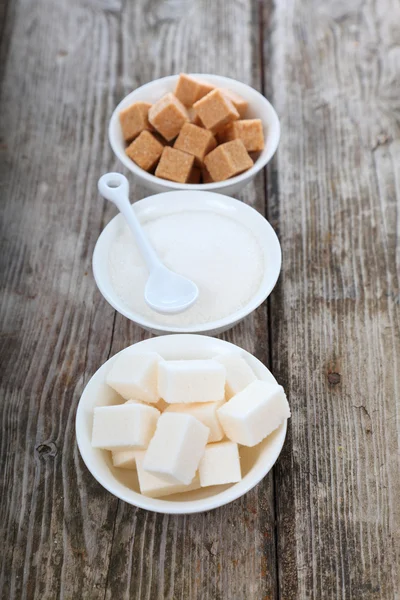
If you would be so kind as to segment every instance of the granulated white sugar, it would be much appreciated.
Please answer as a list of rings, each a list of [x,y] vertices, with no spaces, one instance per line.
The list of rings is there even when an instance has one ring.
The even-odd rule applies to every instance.
[[[158,217],[143,224],[146,234],[164,264],[172,270],[193,280],[199,288],[199,297],[195,304],[185,312],[175,315],[163,315],[153,311],[144,301],[144,291],[148,273],[131,233],[125,223],[120,227],[118,235],[111,244],[109,258],[109,268],[112,285],[118,296],[127,308],[160,325],[173,326],[190,326],[196,324],[206,324],[232,314],[247,304],[259,289],[264,269],[262,250],[252,232],[233,219],[217,213],[206,211],[187,211]]]

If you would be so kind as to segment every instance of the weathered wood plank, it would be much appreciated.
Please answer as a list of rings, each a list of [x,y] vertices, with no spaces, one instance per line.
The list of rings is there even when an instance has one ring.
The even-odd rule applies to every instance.
[[[400,12],[398,2],[387,0],[377,3],[352,0],[347,2],[286,0],[275,3],[272,55],[266,52],[266,86],[281,116],[283,136],[275,165],[269,173],[270,216],[278,227],[284,255],[282,279],[271,301],[273,372],[288,388],[292,408],[291,433],[276,471],[276,495],[278,506],[279,589],[281,598],[316,598],[390,600],[400,596],[399,428],[400,368],[399,235],[400,207],[400,95]]]
[[[109,572],[106,598],[187,599],[199,600],[276,598],[276,582],[273,491],[273,481],[271,475],[243,499],[223,508],[204,514],[185,517],[152,515],[123,504],[119,504]],[[247,1],[233,4],[197,1],[190,4],[170,1],[161,3],[140,2],[133,5],[127,4],[122,27],[122,55],[119,93],[121,98],[135,86],[149,80],[178,71],[219,73],[242,80],[260,88],[260,52],[258,36],[258,6]],[[264,362],[268,361],[266,306],[223,337],[253,352]],[[117,315],[112,354],[144,336],[141,330]],[[265,213],[264,184],[262,176],[241,195],[244,200]],[[139,198],[148,193],[137,187],[134,197]]]
[[[13,19],[5,27],[1,56],[5,58],[2,68],[1,132],[2,232],[1,270],[3,278],[1,330],[2,381],[1,386],[1,462],[2,466],[0,511],[2,540],[0,576],[0,597],[5,598],[103,598],[107,565],[117,502],[90,477],[77,454],[74,427],[75,408],[84,383],[109,354],[114,312],[98,297],[91,274],[91,254],[102,225],[102,205],[96,195],[95,180],[109,166],[111,155],[105,135],[107,116],[114,105],[113,86],[117,61],[117,18],[105,12],[99,3],[62,3],[46,0],[36,3],[22,0],[8,5]]]
[[[134,87],[156,77],[183,69],[222,73],[260,86],[258,33],[255,7],[248,0],[238,3],[182,2],[123,3],[118,0],[97,0],[63,3],[47,0],[36,3],[18,0],[7,19],[1,54],[4,59],[2,89],[2,183],[4,187],[2,272],[4,279],[1,350],[3,364],[1,417],[2,421],[1,458],[3,477],[0,510],[4,548],[0,565],[0,597],[29,599],[129,597],[146,598],[259,598],[276,596],[273,485],[271,476],[245,498],[222,510],[191,517],[161,517],[118,503],[93,480],[79,458],[75,444],[74,419],[76,405],[86,380],[108,356],[147,334],[113,313],[97,292],[91,274],[91,255],[98,233],[114,212],[96,197],[96,179],[104,170],[120,167],[112,157],[106,137],[107,121],[117,101]],[[225,336],[267,360],[266,308]],[[242,198],[264,212],[263,182],[261,178]],[[134,197],[141,198],[146,192],[133,188]]]
[[[95,0],[67,3],[20,0],[8,4],[1,50],[1,136],[3,203],[1,268],[4,284],[1,324],[2,388],[0,453],[2,468],[0,512],[4,548],[0,565],[0,596],[8,598],[273,598],[278,596],[275,579],[274,484],[270,476],[246,497],[220,510],[188,518],[153,515],[118,502],[98,486],[81,463],[75,444],[73,413],[86,380],[109,355],[147,335],[120,317],[116,317],[97,292],[90,274],[91,253],[98,233],[114,212],[99,201],[94,188],[99,173],[118,166],[108,148],[105,125],[115,103],[132,88],[153,78],[183,69],[223,73],[260,86],[258,3],[162,2],[124,4],[118,0]],[[291,434],[275,474],[278,521],[279,594],[281,598],[392,598],[399,594],[398,414],[399,298],[399,126],[397,5],[387,0],[378,6],[353,0],[349,4],[284,1],[275,5],[264,4],[265,88],[282,117],[283,137],[277,162],[268,171],[269,217],[280,231],[284,252],[284,272],[270,306],[272,368],[289,390],[294,415]],[[265,307],[225,336],[268,362],[267,316]],[[261,178],[242,197],[264,213],[263,182]],[[268,35],[268,22],[276,26],[271,40]],[[133,188],[136,199],[146,193]]]

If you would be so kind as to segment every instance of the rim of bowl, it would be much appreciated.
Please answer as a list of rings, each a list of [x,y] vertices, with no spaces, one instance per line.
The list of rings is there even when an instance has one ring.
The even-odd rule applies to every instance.
[[[222,76],[212,74],[190,73],[192,77],[206,78],[212,81],[226,82],[228,87],[230,82],[242,85],[258,96],[266,106],[272,117],[273,124],[275,129],[275,142],[268,153],[263,156],[258,157],[253,166],[243,173],[224,181],[205,184],[185,184],[174,182],[157,177],[140,168],[126,155],[125,151],[121,151],[119,145],[114,136],[113,132],[116,121],[119,127],[119,113],[128,98],[140,89],[141,90],[150,87],[159,82],[167,82],[176,80],[180,76],[176,74],[153,80],[133,90],[120,101],[114,110],[110,119],[108,130],[108,135],[110,144],[114,153],[124,166],[137,176],[141,177],[151,183],[165,186],[173,190],[198,190],[211,191],[228,187],[235,184],[239,184],[244,181],[254,176],[264,167],[268,164],[276,152],[280,139],[280,120],[272,104],[259,92],[254,88],[238,80]]]
[[[182,501],[169,500],[165,498],[154,498],[146,496],[133,490],[137,497],[134,502],[127,494],[121,493],[116,494],[111,485],[109,485],[106,479],[94,472],[90,464],[90,460],[82,443],[83,439],[80,425],[84,418],[84,407],[82,400],[90,383],[96,378],[109,362],[114,360],[121,353],[134,346],[152,344],[156,340],[166,340],[170,337],[176,338],[189,337],[204,338],[217,343],[222,346],[229,346],[251,357],[251,362],[256,363],[269,373],[275,379],[267,367],[252,354],[239,346],[230,342],[209,336],[190,334],[180,334],[182,335],[165,336],[161,338],[151,338],[137,342],[125,348],[111,357],[96,370],[87,383],[79,400],[75,420],[75,433],[80,456],[91,474],[106,490],[116,497],[133,506],[153,512],[163,514],[193,514],[215,509],[228,504],[245,495],[259,483],[271,470],[279,456],[286,438],[288,419],[284,421],[275,432],[279,432],[279,443],[269,461],[265,461],[263,468],[243,486],[244,479],[224,490],[210,497],[198,499]]]
[[[167,333],[193,334],[212,331],[231,326],[240,321],[257,309],[268,297],[274,288],[281,272],[282,260],[282,251],[278,236],[267,219],[260,214],[256,209],[234,198],[223,195],[222,202],[228,202],[238,206],[243,210],[255,213],[269,230],[276,247],[278,259],[275,263],[275,271],[269,285],[263,289],[259,288],[251,300],[243,307],[234,313],[220,319],[201,324],[181,327],[166,325],[151,321],[139,314],[129,310],[116,300],[116,295],[109,294],[102,281],[102,271],[106,268],[97,257],[101,243],[101,239],[104,233],[119,215],[115,216],[106,226],[101,233],[95,245],[92,260],[92,267],[95,280],[99,291],[110,305],[118,312],[130,320],[147,329],[161,331]],[[132,206],[138,206],[142,203],[149,202],[154,198],[164,194],[174,193],[179,190],[171,190],[171,192],[165,192],[147,197],[135,202]],[[192,190],[197,193],[204,190]],[[221,195],[217,200],[221,202]]]

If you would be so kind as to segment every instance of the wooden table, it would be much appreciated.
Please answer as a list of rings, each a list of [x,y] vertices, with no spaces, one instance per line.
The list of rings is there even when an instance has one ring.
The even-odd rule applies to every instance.
[[[400,8],[398,0],[280,0],[275,2],[184,0],[2,0],[4,23],[0,57],[1,105],[2,276],[1,529],[0,598],[5,599],[273,600],[306,599],[392,600],[400,598],[400,474],[399,470],[400,322],[399,268],[400,264]],[[179,71],[217,73],[239,79],[261,90],[274,103],[282,123],[282,140],[275,160],[239,197],[267,216],[279,235],[284,254],[281,279],[267,303],[223,337],[249,350],[266,363],[287,390],[293,413],[283,453],[272,472],[250,493],[226,507],[196,516],[162,516],[136,509],[112,497],[94,480],[81,461],[75,441],[74,418],[80,395],[90,376],[110,355],[148,335],[112,310],[96,289],[91,270],[91,257],[97,237],[115,211],[99,198],[95,185],[102,172],[120,169],[107,140],[107,123],[114,107],[130,90],[150,80]],[[133,198],[140,199],[147,192],[133,185]]]

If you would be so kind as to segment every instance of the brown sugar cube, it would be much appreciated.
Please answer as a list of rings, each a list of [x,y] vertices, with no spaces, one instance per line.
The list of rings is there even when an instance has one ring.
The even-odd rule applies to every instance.
[[[188,111],[190,122],[193,124],[204,128],[204,126],[200,118],[195,111],[193,107],[191,107],[187,109]]]
[[[199,100],[206,95],[215,89],[215,86],[208,82],[200,79],[196,80],[199,86],[199,89],[196,101]]]
[[[153,126],[168,142],[177,136],[184,123],[189,121],[189,116],[186,109],[173,93],[169,93],[164,96],[151,107],[148,114],[149,121]]]
[[[222,91],[227,98],[231,101],[239,113],[241,119],[244,118],[248,108],[248,102],[238,94],[228,89],[223,88]]]
[[[261,154],[261,152],[249,152],[249,155],[253,161],[254,164],[257,161]]]
[[[202,165],[205,155],[212,151],[216,147],[217,143],[212,133],[208,130],[189,123],[185,123],[182,128],[174,144],[174,148],[187,152],[195,157],[195,163],[198,167]]]
[[[264,139],[262,123],[260,119],[250,119],[248,120],[239,120],[227,126],[219,135],[219,139],[222,143],[236,139],[241,139],[245,147],[248,152],[260,152],[264,147]]]
[[[202,171],[202,180],[204,184],[211,183],[213,183],[213,179],[212,179],[210,174],[206,167],[203,164]]]
[[[219,146],[205,157],[205,165],[214,181],[222,181],[239,174],[248,169],[253,165],[253,161],[248,154],[243,143],[239,138]]]
[[[190,107],[197,101],[214,89],[214,86],[202,80],[198,79],[186,74],[181,73],[178,80],[175,90],[175,95],[185,106]]]
[[[217,143],[217,145],[219,145],[224,143],[229,140],[225,139],[225,131],[228,129],[229,125],[224,128],[216,133],[215,136]]]
[[[204,128],[204,125],[199,116],[200,115],[195,114],[192,123],[193,121],[193,124],[198,126]]]
[[[148,120],[148,114],[151,104],[144,102],[136,102],[120,112],[119,117],[123,135],[125,141],[129,143],[139,135],[143,130],[151,130],[152,128]]]
[[[153,129],[151,133],[152,133],[153,137],[159,141],[162,145],[164,147],[165,145],[169,145],[173,146],[174,140],[167,142],[163,136]]]
[[[194,156],[180,150],[166,146],[163,151],[160,161],[155,172],[155,175],[161,178],[181,183],[187,183],[190,176],[194,162]]]
[[[145,130],[126,148],[126,153],[131,160],[135,162],[140,167],[146,171],[150,171],[155,166],[163,151],[164,145],[153,135],[149,132]]]
[[[223,128],[230,123],[239,119],[239,114],[238,112],[232,103],[219,89],[215,89],[194,104],[194,108],[205,127],[215,133]]]
[[[196,184],[200,183],[201,174],[201,170],[199,168],[195,167],[193,167],[190,175],[188,179],[188,183],[192,184]]]

